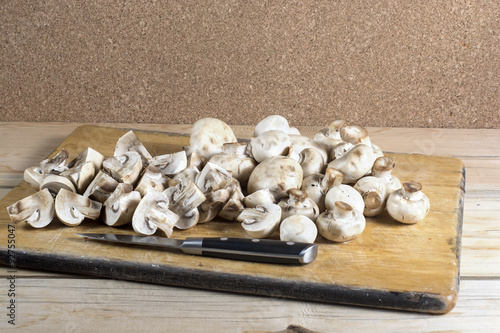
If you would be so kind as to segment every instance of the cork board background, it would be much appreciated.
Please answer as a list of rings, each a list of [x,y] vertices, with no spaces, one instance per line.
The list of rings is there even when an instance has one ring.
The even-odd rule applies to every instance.
[[[338,117],[367,126],[410,127],[500,128],[500,2],[496,1],[318,1],[103,1],[49,0],[44,1],[1,1],[0,10],[0,121],[52,121],[156,123],[192,123],[201,117],[217,117],[231,124],[254,124],[269,114],[282,114],[293,125],[322,125]]]

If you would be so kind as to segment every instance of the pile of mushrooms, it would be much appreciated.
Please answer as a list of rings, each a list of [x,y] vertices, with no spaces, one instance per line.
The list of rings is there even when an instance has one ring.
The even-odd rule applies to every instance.
[[[283,116],[272,115],[257,123],[250,142],[238,142],[230,126],[215,118],[201,118],[191,127],[190,145],[177,152],[153,157],[133,131],[129,131],[117,141],[113,156],[106,157],[90,147],[68,162],[68,152],[63,149],[56,156],[26,170],[24,180],[38,192],[7,207],[12,222],[26,222],[35,228],[46,227],[55,217],[68,226],[77,226],[86,219],[99,220],[109,226],[121,226],[131,223],[136,233],[152,236],[158,229],[169,238],[175,229],[187,229],[219,218],[240,223],[249,236],[256,238],[267,238],[279,231],[280,239],[288,241],[314,242],[319,234],[334,242],[347,242],[362,233],[366,224],[365,217],[373,217],[385,211],[397,221],[407,224],[415,223],[425,218],[429,210],[429,201],[418,182],[411,181],[403,184],[391,173],[395,165],[392,159],[385,156],[380,148],[372,143],[365,127],[347,124],[344,120],[334,120],[312,138],[301,135]]]

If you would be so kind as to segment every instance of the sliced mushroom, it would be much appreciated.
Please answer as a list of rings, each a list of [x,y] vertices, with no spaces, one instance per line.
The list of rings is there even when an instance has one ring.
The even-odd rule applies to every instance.
[[[251,237],[258,238],[268,238],[278,227],[281,220],[281,208],[275,204],[264,204],[253,208],[245,208],[240,214],[237,219],[241,224],[243,228]]]
[[[248,193],[251,194],[262,189],[269,189],[276,201],[287,196],[287,191],[292,188],[301,188],[303,177],[303,172],[299,163],[291,158],[282,156],[276,156],[268,159],[257,165],[256,167],[250,176],[247,186]]]
[[[242,186],[246,186],[249,177],[251,173],[254,169],[257,163],[253,158],[245,154],[238,154],[220,153],[212,156],[209,162],[217,165],[230,172],[233,178],[237,179],[240,182]]]
[[[150,163],[144,171],[142,175],[135,188],[141,195],[143,197],[150,191],[158,191],[162,192],[167,188],[168,184],[169,178],[164,175],[159,168],[151,164]]]
[[[199,169],[194,166],[190,166],[188,167],[177,174],[172,178],[175,181],[181,184],[181,186],[188,186],[189,182],[191,181],[195,183],[197,178],[200,173]]]
[[[231,194],[226,203],[222,208],[218,214],[218,215],[226,220],[231,221],[236,221],[238,216],[242,212],[245,207],[243,203],[244,196],[242,192],[241,188],[237,187],[239,188],[234,189]]]
[[[265,189],[258,190],[246,196],[243,200],[245,207],[249,208],[253,208],[259,205],[266,204],[268,203],[271,204],[277,203],[274,197],[268,188],[263,188]]]
[[[203,156],[196,152],[192,152],[187,155],[187,168],[191,167],[195,167],[199,170],[202,170],[208,160],[207,158]],[[187,149],[185,153],[188,153]]]
[[[148,164],[152,157],[151,155],[143,144],[133,131],[129,131],[121,137],[117,141],[114,151],[114,156],[121,156],[128,152],[135,152],[139,154],[141,158],[142,162],[144,166],[148,165]]]
[[[316,226],[314,222],[309,218],[305,216],[301,215],[291,215],[282,221],[280,225],[280,240],[284,241],[299,242],[312,243],[316,240],[318,231]]]
[[[203,118],[196,121],[193,125],[190,131],[190,148],[191,152],[196,152],[208,159],[210,159],[214,154],[222,152],[224,143],[233,142],[238,142],[231,128],[223,121],[213,118]]]
[[[169,204],[167,196],[162,192],[153,191],[146,194],[142,199],[136,209],[132,218],[132,228],[138,233],[144,235],[153,235],[159,228],[167,238],[172,235],[173,229],[179,218],[179,216],[169,209]]]
[[[342,140],[339,131],[342,126],[346,125],[346,121],[342,119],[337,119],[339,120],[334,120],[329,123],[327,127],[321,130],[315,134],[313,140],[321,144],[326,150],[329,155],[335,146],[339,144]]]
[[[328,167],[336,169],[340,171],[344,174],[344,178],[343,182],[348,184],[355,183],[359,179],[371,171],[373,165],[376,158],[372,148],[365,144],[358,144],[352,148],[339,158],[332,161],[328,164]]]
[[[51,223],[55,215],[54,200],[48,189],[43,189],[7,207],[7,209],[10,219],[14,223],[25,222],[35,228],[42,228]]]
[[[55,198],[58,193],[61,189],[65,189],[76,193],[76,189],[71,180],[66,177],[54,174],[50,174],[45,177],[40,185],[40,189],[48,189],[51,194]]]
[[[93,180],[89,185],[83,195],[84,197],[88,197],[99,202],[104,203],[114,191],[119,183],[112,177],[103,171],[99,171]]]
[[[192,227],[198,223],[200,215],[197,208],[206,200],[206,197],[200,189],[190,180],[187,186],[178,185],[167,188],[163,193],[169,198],[169,208],[180,217],[175,226],[180,229],[187,229]]]
[[[63,189],[60,190],[55,199],[55,212],[59,220],[63,223],[69,226],[76,226],[82,223],[82,221],[86,218],[93,220],[97,219],[100,215],[102,206],[100,202],[92,200],[79,194]]]
[[[337,201],[332,209],[321,213],[316,221],[317,228],[320,234],[327,239],[336,242],[346,242],[353,239],[359,235],[364,231],[366,225],[366,221],[361,211],[356,210],[350,205],[341,201]]]
[[[205,192],[206,199],[198,208],[200,214],[199,223],[204,223],[212,221],[219,213],[228,201],[231,193],[228,189],[223,188],[217,190],[213,192]]]
[[[232,178],[231,174],[226,170],[219,166],[211,162],[207,162],[207,163],[196,179],[196,184],[205,194],[209,192],[214,192],[225,187],[229,183]]]
[[[364,203],[364,208],[363,215],[368,217],[372,217],[378,215],[384,211],[385,205],[387,197],[386,188],[384,182],[379,178],[372,176],[367,176],[358,180],[354,187],[362,196]]]
[[[320,213],[318,205],[308,196],[307,192],[297,189],[289,189],[288,192],[288,197],[281,200],[278,204],[282,210],[282,214],[281,219],[283,220],[293,215],[302,215],[307,217],[313,221],[315,221],[319,214]]]
[[[170,154],[159,155],[154,157],[150,160],[150,164],[154,165],[160,169],[162,173],[168,176],[172,176],[178,173],[183,170],[187,167],[188,163],[186,152],[183,150],[178,152]]]
[[[44,178],[53,173],[57,174],[66,169],[65,166],[66,161],[69,155],[65,148],[60,151],[52,158],[46,159],[42,161],[37,165],[29,168],[24,171],[24,179],[29,185],[38,190],[40,189],[40,186]]]
[[[129,151],[120,155],[107,158],[103,162],[103,169],[107,172],[114,178],[118,181],[130,184],[135,184],[139,177],[141,173],[143,164],[141,157],[137,152],[133,151]]]
[[[286,118],[282,116],[278,115],[271,115],[258,122],[254,129],[252,137],[257,137],[263,133],[270,130],[279,130],[289,135],[290,129],[289,124]]]
[[[141,200],[141,195],[138,191],[134,191],[132,185],[124,183],[119,183],[115,190],[103,204],[103,210],[102,219],[104,223],[110,226],[121,226],[130,223],[136,208]]]
[[[380,157],[376,159],[372,168],[372,175],[379,178],[384,182],[386,190],[387,196],[396,190],[399,190],[402,186],[401,182],[396,176],[392,175],[392,171],[395,166],[395,162],[389,157]]]
[[[250,142],[252,157],[259,163],[271,157],[278,156],[287,156],[290,152],[292,143],[288,134],[280,130],[270,130],[263,133],[256,137],[252,137]]]
[[[102,163],[105,157],[102,154],[90,147],[89,147],[83,151],[73,160],[66,166],[69,168],[74,168],[79,166],[88,162],[92,162],[95,168],[95,172],[96,172],[102,168]]]
[[[66,177],[72,181],[76,188],[76,192],[82,195],[94,178],[95,174],[95,164],[91,161],[83,163],[79,163],[78,165],[72,167],[67,170],[62,172],[60,175]]]
[[[428,198],[422,191],[422,185],[418,182],[413,181],[404,183],[402,188],[391,193],[387,201],[387,210],[390,216],[400,223],[411,224],[416,223],[424,219],[428,213],[430,208],[430,203]]]

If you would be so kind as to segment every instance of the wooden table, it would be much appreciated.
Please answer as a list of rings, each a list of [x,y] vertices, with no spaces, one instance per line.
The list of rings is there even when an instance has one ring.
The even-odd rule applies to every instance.
[[[466,192],[464,206],[461,271],[461,285],[457,306],[447,315],[434,315],[318,303],[200,290],[189,289],[20,269],[16,272],[16,328],[24,332],[57,331],[119,331],[226,332],[278,332],[293,324],[315,331],[383,332],[474,331],[489,332],[500,331],[500,217],[500,130],[420,129],[396,128],[368,128],[373,142],[389,152],[404,152],[459,157],[466,165]],[[0,123],[0,199],[21,181],[24,169],[37,163],[48,155],[81,123]],[[7,315],[9,280],[9,273],[7,267],[0,267],[0,302],[1,306],[0,329],[10,328]],[[106,126],[172,132],[189,133],[190,125],[112,124],[99,124]],[[250,126],[232,126],[237,138],[248,138],[254,129]],[[302,134],[312,136],[319,127],[298,127]]]

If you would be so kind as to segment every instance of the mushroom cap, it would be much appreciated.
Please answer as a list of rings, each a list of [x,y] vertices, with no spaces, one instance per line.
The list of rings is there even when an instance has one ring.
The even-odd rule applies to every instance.
[[[314,222],[318,216],[320,212],[318,205],[308,196],[307,192],[297,189],[288,190],[289,198],[283,198],[278,204],[282,210],[282,214],[281,219],[283,220],[293,215],[299,215],[306,216]]]
[[[341,201],[339,201],[334,204],[333,210],[328,210],[320,214],[316,222],[317,227],[320,234],[327,239],[336,242],[346,242],[355,238],[364,231],[366,224],[366,220],[361,211],[356,210],[350,205]]]
[[[309,218],[305,216],[301,215],[291,215],[283,220],[280,225],[280,239],[283,241],[302,242],[309,243],[313,243],[316,239],[318,231],[315,223]]]
[[[279,130],[283,132],[288,134],[290,131],[289,123],[285,117],[278,115],[270,115],[262,120],[255,126],[254,131],[252,136],[257,137],[263,133],[270,130]]]
[[[287,191],[292,188],[300,189],[303,178],[303,172],[299,163],[291,158],[283,156],[276,156],[268,159],[257,165],[251,174],[248,181],[247,188],[248,193],[251,194],[259,190],[268,188],[275,199],[277,201],[283,197],[287,196]]]
[[[306,136],[300,135],[293,135],[292,133],[289,137],[291,141],[292,145],[292,149],[294,153],[299,154],[305,149],[309,148],[316,149],[318,153],[322,156],[324,161],[328,161],[328,154],[326,149],[323,145]]]
[[[263,133],[262,133],[256,137],[252,137],[250,142],[252,157],[259,163],[271,157],[278,156],[286,156],[290,153],[290,149],[292,144],[290,138],[288,134],[280,130],[269,130]]]
[[[362,195],[355,189],[351,186],[343,184],[332,187],[327,193],[325,199],[325,206],[327,210],[333,210],[336,202],[341,201],[346,203],[352,206],[354,210],[356,210],[362,213],[365,207],[364,201]]]
[[[132,228],[138,233],[144,235],[152,235],[159,229],[163,232],[165,236],[170,237],[173,231],[173,228],[179,219],[179,216],[170,210],[167,196],[162,192],[153,191],[148,193],[142,198],[133,215],[132,220]]]
[[[274,197],[268,188],[264,189],[258,190],[246,196],[243,200],[244,203],[247,208],[253,208],[257,206],[262,204],[269,203],[273,204],[277,202],[276,201]]]
[[[52,174],[50,174],[45,177],[40,185],[40,189],[48,189],[51,194],[55,198],[58,193],[61,189],[65,189],[73,192],[77,192],[77,191],[72,181],[68,178],[64,176]]]
[[[225,187],[225,186],[231,182],[232,176],[228,171],[216,164],[208,162],[205,166],[197,176],[195,182],[198,187],[204,192],[202,193],[214,192]]]
[[[389,215],[397,221],[402,223],[409,224],[417,223],[425,218],[430,209],[430,203],[428,198],[422,191],[422,184],[412,181],[403,183],[403,188],[402,188],[391,193],[387,201],[386,207]]]
[[[246,208],[241,212],[237,218],[237,221],[241,222],[243,228],[251,237],[258,238],[268,238],[278,227],[281,220],[281,208],[275,204],[265,204],[252,208]]]
[[[223,151],[223,144],[230,142],[238,142],[230,126],[218,119],[212,118],[201,118],[194,123],[190,131],[190,146],[191,151],[196,152],[208,159],[215,154]]]
[[[232,176],[240,182],[242,186],[246,186],[251,173],[257,165],[256,161],[252,158],[246,155],[239,155],[223,153],[218,153],[220,154],[213,155],[209,162],[217,165],[230,172]]]
[[[86,218],[94,220],[98,218],[100,214],[102,206],[100,202],[92,200],[79,194],[70,191],[63,188],[60,190],[55,199],[55,212],[59,220],[63,223],[69,226],[74,226],[78,225]]]
[[[54,200],[48,189],[43,189],[25,198],[18,201],[7,208],[8,213],[10,218],[13,223],[25,222],[35,228],[42,228],[48,225],[53,219],[55,215],[54,204]]]
[[[367,176],[358,180],[354,187],[358,192],[362,195],[365,206],[363,213],[366,216],[375,216],[379,214],[384,210],[387,197],[386,186],[383,180],[380,178],[372,176]]]
[[[95,170],[94,173],[102,168],[102,163],[105,157],[102,154],[90,147],[89,147],[83,151],[73,160],[69,163],[68,164],[68,168],[73,168],[88,162],[92,162],[94,166]]]
[[[343,141],[345,141],[355,145],[360,143],[369,144],[370,146],[371,142],[369,138],[368,132],[365,127],[358,125],[343,125],[339,130],[340,135]]]
[[[304,178],[312,174],[317,173],[322,173],[325,166],[326,161],[320,151],[314,148],[306,148],[300,152],[299,157],[299,161],[298,161],[302,168]]]
[[[115,190],[103,204],[103,212],[102,219],[104,223],[110,226],[121,226],[130,223],[136,208],[141,200],[141,195],[138,191],[134,191],[132,185],[124,183],[120,183]]]
[[[29,185],[38,190],[39,190],[42,182],[48,175],[52,173],[57,174],[65,169],[65,164],[67,159],[69,155],[65,148],[57,153],[54,157],[41,161],[38,165],[28,168],[24,172],[24,179]]]

